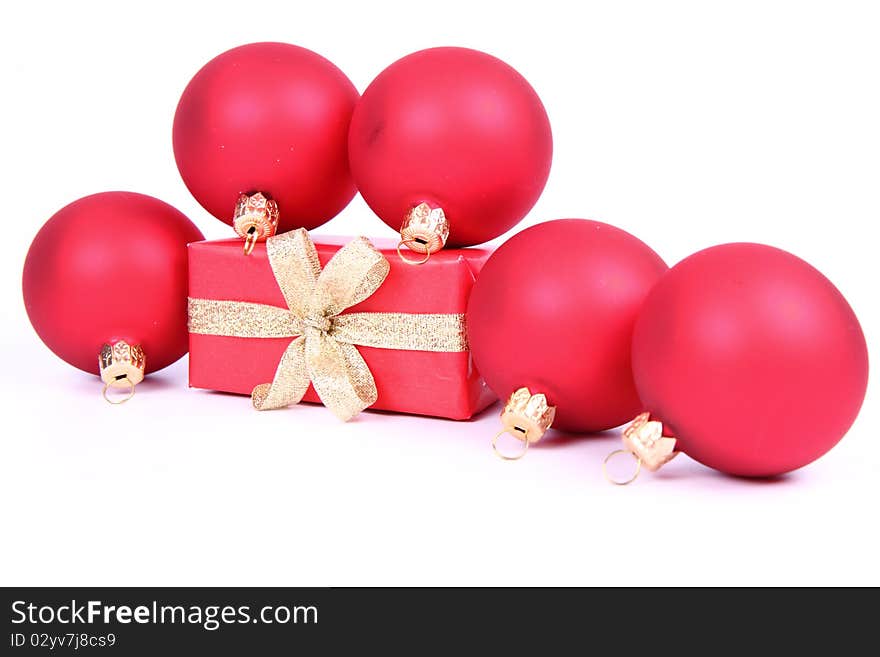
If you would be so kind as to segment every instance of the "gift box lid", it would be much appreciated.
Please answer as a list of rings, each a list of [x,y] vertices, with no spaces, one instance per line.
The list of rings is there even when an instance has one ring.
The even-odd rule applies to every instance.
[[[344,312],[356,312],[461,313],[465,312],[472,282],[492,251],[480,248],[444,249],[432,255],[428,262],[422,265],[409,265],[397,256],[395,239],[370,239],[371,243],[383,254],[390,264],[390,271],[383,285],[369,298]],[[225,239],[190,243],[190,283],[189,296],[198,298],[243,300],[285,307],[285,302],[268,262],[265,243],[258,243],[249,256],[243,256],[241,239]],[[325,266],[335,253],[353,238],[337,236],[313,236],[321,265]]]

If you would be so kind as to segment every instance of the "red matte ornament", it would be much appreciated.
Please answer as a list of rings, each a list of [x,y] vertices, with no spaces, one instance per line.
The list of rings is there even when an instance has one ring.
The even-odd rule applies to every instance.
[[[402,58],[381,72],[365,91],[353,114],[349,140],[349,153],[353,176],[366,202],[385,223],[402,233],[403,243],[414,251],[428,255],[446,244],[453,248],[480,244],[501,235],[521,220],[537,201],[548,178],[552,154],[552,137],[548,117],[538,96],[526,80],[508,64],[485,53],[464,48],[442,47],[420,51]]]
[[[630,349],[633,325],[646,295],[667,269],[662,259],[644,243],[623,230],[593,220],[562,219],[539,224],[512,237],[489,258],[475,284],[469,301],[467,317],[468,335],[476,366],[494,392],[504,399],[523,388],[528,388],[521,402],[511,398],[502,419],[507,431],[524,441],[524,447],[538,439],[549,424],[566,431],[591,432],[613,428],[632,418],[641,408],[630,369]],[[545,410],[555,405],[555,419]],[[543,394],[546,404],[534,396]]]
[[[57,211],[39,231],[28,252],[23,271],[23,296],[30,321],[43,342],[60,358],[86,372],[99,373],[98,359],[104,345],[111,347],[120,343],[143,351],[136,353],[119,346],[100,367],[129,374],[132,388],[144,373],[159,370],[173,363],[187,352],[187,243],[204,239],[200,231],[181,212],[154,197],[128,192],[105,192],[82,198]]]
[[[249,229],[255,241],[300,227],[312,229],[330,220],[350,202],[356,191],[349,169],[347,147],[348,128],[359,93],[344,73],[327,59],[307,49],[284,43],[255,43],[231,49],[208,62],[187,85],[176,110],[173,129],[174,156],[185,184],[203,207],[220,220],[235,227],[240,236],[247,237]],[[265,201],[245,209],[246,199],[237,207],[241,195],[257,192],[273,204],[267,211]]]
[[[730,474],[751,477],[776,476],[811,463],[832,448],[853,424],[866,393],[868,362],[866,342],[854,312],[834,285],[815,268],[790,253],[761,244],[735,243],[708,248],[689,257],[672,268],[651,292],[637,321],[633,342],[633,370],[639,395],[653,418],[662,422],[666,433],[678,439],[675,447],[705,465]]]

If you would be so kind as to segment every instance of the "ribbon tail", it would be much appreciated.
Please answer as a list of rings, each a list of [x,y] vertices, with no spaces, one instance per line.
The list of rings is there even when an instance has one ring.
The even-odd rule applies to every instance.
[[[282,408],[297,403],[302,399],[309,387],[309,376],[306,363],[305,344],[305,339],[301,336],[292,341],[282,356],[273,379],[271,383],[257,385],[252,392],[252,400],[254,407],[258,410],[268,410]]]
[[[362,356],[354,345],[339,342],[319,332],[308,332],[306,337],[305,356],[309,378],[323,404],[342,420],[346,422],[377,401],[378,394],[374,379]]]

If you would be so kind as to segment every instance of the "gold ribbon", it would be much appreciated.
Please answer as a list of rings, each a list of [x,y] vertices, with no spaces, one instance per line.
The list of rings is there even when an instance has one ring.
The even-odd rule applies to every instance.
[[[388,261],[366,238],[358,237],[340,249],[322,271],[315,248],[304,228],[268,238],[266,245],[269,261],[288,308],[232,300],[189,299],[189,332],[198,334],[251,338],[295,338],[282,355],[272,382],[258,385],[252,391],[252,402],[258,411],[279,408],[301,401],[311,382],[322,402],[341,419],[349,420],[377,400],[375,380],[355,345],[391,349],[442,352],[459,352],[468,350],[464,314],[364,313],[339,313],[369,297],[381,286],[390,269]]]

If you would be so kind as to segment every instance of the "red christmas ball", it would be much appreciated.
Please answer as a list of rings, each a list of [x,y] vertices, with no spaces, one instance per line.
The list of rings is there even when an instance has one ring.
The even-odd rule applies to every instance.
[[[633,370],[638,390],[647,410],[678,440],[676,447],[707,466],[735,475],[761,477],[781,474],[803,466],[822,456],[842,438],[856,417],[866,391],[868,368],[866,343],[858,321],[848,303],[831,282],[809,264],[787,252],[760,244],[736,243],[713,247],[696,253],[673,267],[651,292],[638,319],[633,338]]]
[[[356,191],[348,166],[347,135],[358,92],[344,73],[328,60],[307,49],[284,43],[255,43],[231,49],[208,62],[191,80],[178,103],[173,126],[173,145],[177,166],[188,189],[204,208],[220,220],[232,225],[236,203],[242,193],[261,192],[278,203],[278,233],[301,227],[312,229],[334,217],[349,203]]]
[[[418,51],[395,62],[379,74],[364,93],[355,110],[349,137],[349,152],[352,171],[361,194],[376,214],[387,224],[398,231],[410,211],[422,203],[442,209],[449,224],[448,245],[458,247],[479,244],[501,235],[521,220],[537,201],[547,181],[552,157],[552,139],[549,121],[540,99],[526,80],[508,64],[483,52],[462,48],[444,47]]]
[[[556,406],[554,426],[567,431],[588,432],[609,429],[633,418],[642,408],[634,386],[630,364],[632,329],[646,294],[667,269],[662,259],[648,246],[625,231],[603,223],[581,219],[562,219],[539,224],[519,233],[502,245],[483,267],[471,293],[467,313],[467,331],[475,364],[493,391],[503,399],[522,386],[545,394],[549,403]]]
[[[66,206],[53,215],[37,234],[27,254],[23,274],[23,296],[30,321],[43,342],[58,356],[73,366],[90,373],[98,373],[98,356],[103,344],[121,340],[131,345],[141,345],[146,353],[146,371],[159,370],[179,359],[188,349],[187,318],[187,243],[203,239],[202,234],[182,213],[160,200],[141,194],[126,192],[107,192],[84,197]]]

